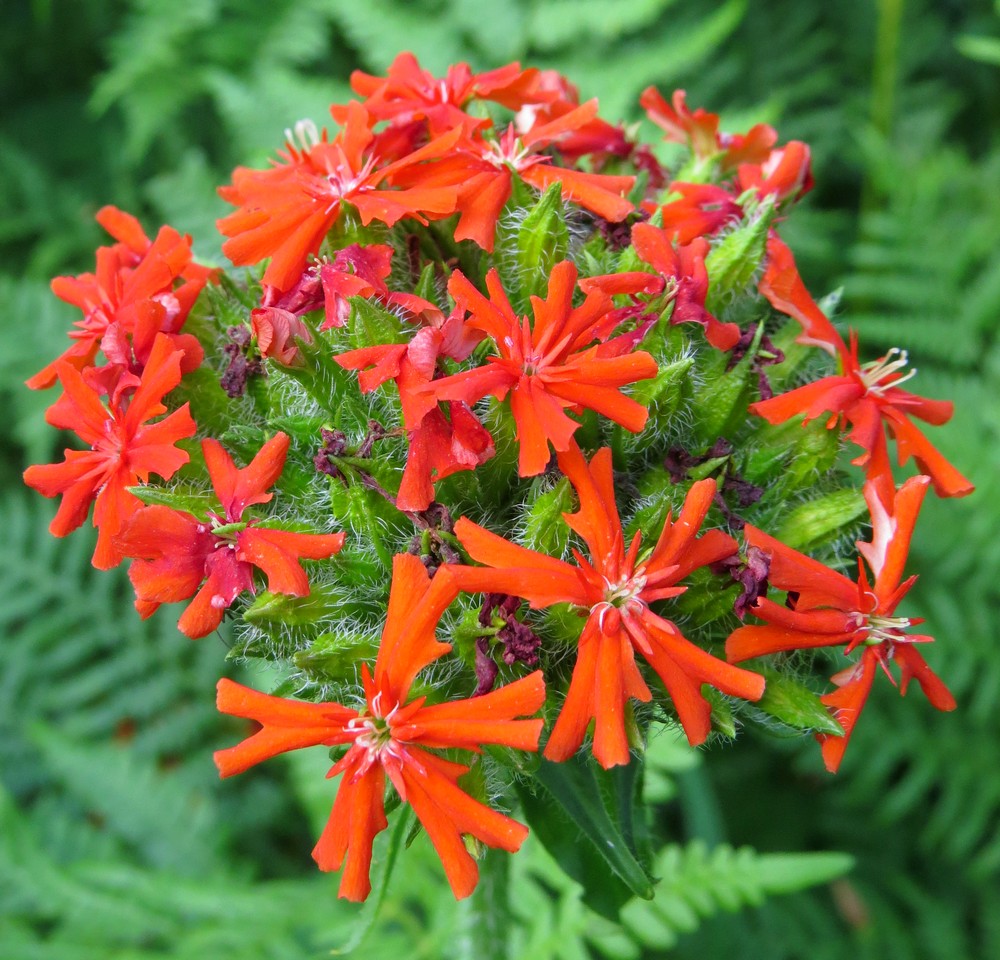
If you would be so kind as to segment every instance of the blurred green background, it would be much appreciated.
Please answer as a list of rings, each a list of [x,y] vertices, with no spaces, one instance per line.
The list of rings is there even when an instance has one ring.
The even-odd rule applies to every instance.
[[[368,958],[696,958],[992,960],[1000,954],[1000,667],[994,623],[1000,600],[1000,4],[955,0],[723,0],[172,0],[4,0],[0,44],[0,300],[5,338],[0,360],[3,597],[0,612],[0,955],[7,960],[312,958],[354,944]],[[519,855],[469,902],[455,904],[423,839],[402,855],[377,915],[336,902],[336,879],[317,874],[308,855],[331,800],[323,755],[286,758],[231,782],[218,782],[210,753],[241,731],[214,713],[213,690],[226,650],[216,639],[187,642],[167,615],[143,624],[134,615],[124,574],[92,571],[88,530],[58,542],[45,533],[52,506],[19,485],[23,466],[59,458],[58,439],[41,419],[53,396],[30,394],[21,382],[62,350],[75,312],[47,291],[51,276],[89,269],[102,235],[92,216],[106,202],[137,212],[151,231],[164,221],[193,234],[200,257],[219,262],[215,191],[235,164],[259,165],[281,145],[283,129],[346,98],[352,68],[381,73],[403,48],[437,73],[459,59],[481,70],[513,60],[564,71],[610,120],[638,118],[635,101],[644,86],[685,87],[691,104],[720,112],[729,131],[764,120],[812,146],[817,187],[782,229],[814,294],[843,288],[842,313],[869,346],[910,348],[918,393],[955,400],[956,418],[933,439],[979,487],[971,498],[925,506],[911,564],[922,575],[910,605],[939,640],[928,656],[960,700],[949,716],[878,684],[839,776],[827,776],[812,740],[747,735],[734,746],[693,753],[673,742],[659,742],[653,794],[677,838],[658,863],[662,882],[654,905],[631,904],[620,927],[593,914],[532,840]],[[819,850],[853,853],[857,867],[845,878],[793,896],[776,896],[793,861],[769,858],[770,852]],[[479,907],[506,902],[494,926]]]

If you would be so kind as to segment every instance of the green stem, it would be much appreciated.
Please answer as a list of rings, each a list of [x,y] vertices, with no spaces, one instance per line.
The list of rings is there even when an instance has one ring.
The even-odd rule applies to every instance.
[[[873,58],[870,122],[872,130],[882,140],[888,139],[892,129],[895,104],[895,93],[898,77],[898,56],[904,0],[878,0],[875,46]],[[866,170],[861,199],[861,220],[863,224],[865,214],[877,208],[878,204],[877,190],[869,170]]]
[[[471,954],[481,960],[505,960],[508,956],[508,934],[511,924],[511,917],[509,905],[509,855],[502,851],[488,850],[478,864],[480,873],[479,882],[469,901],[470,914],[468,918],[470,939],[473,948]]]

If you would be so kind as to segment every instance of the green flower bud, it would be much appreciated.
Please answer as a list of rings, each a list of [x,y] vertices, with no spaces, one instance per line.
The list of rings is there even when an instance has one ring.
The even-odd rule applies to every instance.
[[[741,226],[726,235],[719,244],[712,249],[706,258],[706,267],[709,277],[709,288],[705,306],[712,313],[718,315],[734,296],[742,293],[750,286],[764,258],[768,231],[774,216],[773,202],[766,198],[756,209],[748,213]]]
[[[867,505],[860,491],[852,489],[839,489],[800,505],[786,512],[774,534],[775,538],[799,551],[807,552],[843,534],[860,519],[867,515]]]

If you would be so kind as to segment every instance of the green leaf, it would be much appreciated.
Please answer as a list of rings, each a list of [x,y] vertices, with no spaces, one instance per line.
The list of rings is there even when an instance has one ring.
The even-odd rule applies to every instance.
[[[694,357],[682,357],[661,365],[655,377],[635,383],[631,388],[633,399],[649,408],[651,420],[668,420],[675,412],[682,399],[684,388],[689,382],[690,371],[694,364]]]
[[[720,370],[716,375],[707,374],[704,382],[698,385],[694,392],[694,408],[698,411],[694,427],[700,439],[707,444],[720,437],[729,435],[736,426],[745,420],[751,389],[751,366],[763,335],[764,325],[760,324],[757,329],[752,345],[743,358],[730,371]]]
[[[537,495],[533,501],[529,500],[523,520],[523,528],[522,543],[529,549],[555,557],[561,557],[566,551],[569,541],[569,528],[563,518],[562,514],[573,510],[573,492],[568,480],[562,477],[552,488]]]
[[[843,728],[833,717],[818,695],[796,680],[773,669],[765,667],[758,670],[766,677],[766,687],[763,697],[755,703],[754,707],[788,725],[797,729],[839,736],[843,735]]]
[[[750,284],[764,257],[766,240],[774,212],[772,203],[764,201],[746,221],[728,235],[706,256],[705,264],[710,283],[706,304],[707,309],[714,314],[720,313],[730,300],[745,291]]]
[[[243,620],[265,628],[271,627],[280,632],[283,625],[301,625],[332,617],[342,612],[344,592],[331,585],[314,586],[308,595],[299,597],[281,593],[261,592],[243,612]]]
[[[547,291],[549,275],[553,266],[567,257],[569,238],[561,192],[561,184],[553,183],[543,194],[534,208],[530,210],[517,231],[517,264],[523,292],[527,295],[544,296]]]
[[[349,298],[351,309],[348,325],[351,341],[355,349],[377,345],[403,343],[407,339],[403,332],[402,321],[395,315],[374,301],[361,296],[354,296]]]
[[[839,852],[818,852],[795,854],[766,854],[758,856],[757,877],[763,889],[769,894],[786,894],[829,882],[851,871],[856,860],[850,854]]]
[[[840,489],[803,504],[786,513],[774,536],[782,542],[798,550],[805,550],[828,541],[844,531],[867,513],[867,505],[861,493],[853,489]]]
[[[437,305],[438,301],[438,293],[436,279],[437,274],[436,269],[436,264],[430,261],[424,268],[419,277],[414,290],[414,295]]]
[[[515,179],[515,186],[519,186],[507,208],[512,210],[513,225],[504,219],[498,228],[494,260],[514,310],[522,314],[529,309],[531,295],[546,296],[552,266],[568,257],[569,237],[559,183],[552,184],[536,201],[533,189]],[[534,204],[528,209],[517,205],[518,193],[525,194],[526,204]]]
[[[995,66],[1000,66],[1000,39],[993,37],[989,37],[970,35],[962,35],[955,40],[955,45],[959,52],[968,58]]]
[[[567,873],[584,886],[586,902],[598,912],[611,917],[630,894],[649,900],[653,895],[653,880],[643,864],[636,842],[639,832],[635,812],[639,764],[634,759],[626,766],[603,770],[591,759],[578,756],[559,764],[543,760],[532,781],[543,789],[535,793],[524,787],[520,791],[522,804],[530,826]],[[587,842],[580,843],[581,833]]]
[[[379,646],[378,639],[366,633],[361,633],[340,627],[337,631],[322,634],[314,640],[307,650],[299,651],[293,655],[292,660],[297,667],[310,675],[322,674],[325,678],[338,679],[350,679],[356,675],[357,665],[362,660],[373,661],[377,655]]]
[[[196,489],[191,487],[178,487],[170,488],[154,485],[139,485],[127,488],[130,492],[145,505],[163,505],[179,511],[186,512],[200,518],[205,517],[210,509],[219,509],[218,499],[209,491]]]

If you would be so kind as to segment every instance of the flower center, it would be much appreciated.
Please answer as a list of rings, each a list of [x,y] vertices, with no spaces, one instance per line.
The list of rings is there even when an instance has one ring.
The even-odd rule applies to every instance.
[[[868,392],[879,395],[885,390],[891,387],[895,387],[915,376],[917,372],[916,367],[903,376],[896,377],[897,372],[905,368],[908,363],[908,356],[907,351],[895,347],[890,349],[884,357],[861,365],[859,373],[862,382]]]
[[[393,716],[399,708],[398,704],[383,717],[379,715],[381,694],[377,694],[370,706],[374,712],[369,714],[366,710],[347,723],[347,730],[357,733],[353,745],[365,753],[359,773],[363,773],[376,763],[382,763],[385,756],[398,757],[399,746],[392,733],[391,724]]]
[[[520,140],[513,135],[513,130],[509,128],[498,141],[489,142],[482,158],[498,169],[507,166],[517,173],[522,167],[532,165],[525,162],[530,158],[530,148],[523,146]]]
[[[294,127],[285,129],[285,138],[289,146],[297,148],[303,153],[307,153],[321,142],[320,133],[315,123],[310,119],[302,119],[295,123]]]
[[[525,357],[522,366],[524,376],[534,376],[538,374],[544,363],[544,357],[537,354],[533,354]]]
[[[866,617],[867,637],[864,641],[865,645],[874,645],[884,643],[906,642],[909,638],[901,635],[911,624],[911,620],[903,617],[872,616]]]
[[[607,577],[604,578],[605,586],[603,602],[612,607],[619,608],[624,606],[637,597],[646,586],[646,580],[641,567],[630,576],[624,574],[615,582],[610,581]]]
[[[210,514],[211,521],[210,532],[223,543],[216,544],[216,546],[232,545],[235,544],[238,534],[247,528],[248,522],[241,521],[233,522],[227,522],[222,518],[215,514]]]
[[[368,752],[370,759],[374,762],[388,748],[392,741],[392,733],[387,719],[369,715],[362,715],[350,721],[348,725],[349,729],[361,731],[354,740],[357,745]]]
[[[374,188],[372,184],[366,183],[376,166],[376,158],[372,156],[365,160],[360,170],[355,172],[341,150],[338,147],[339,160],[328,160],[324,174],[326,182],[325,194],[331,198],[328,213],[341,200],[353,194],[367,191]]]

